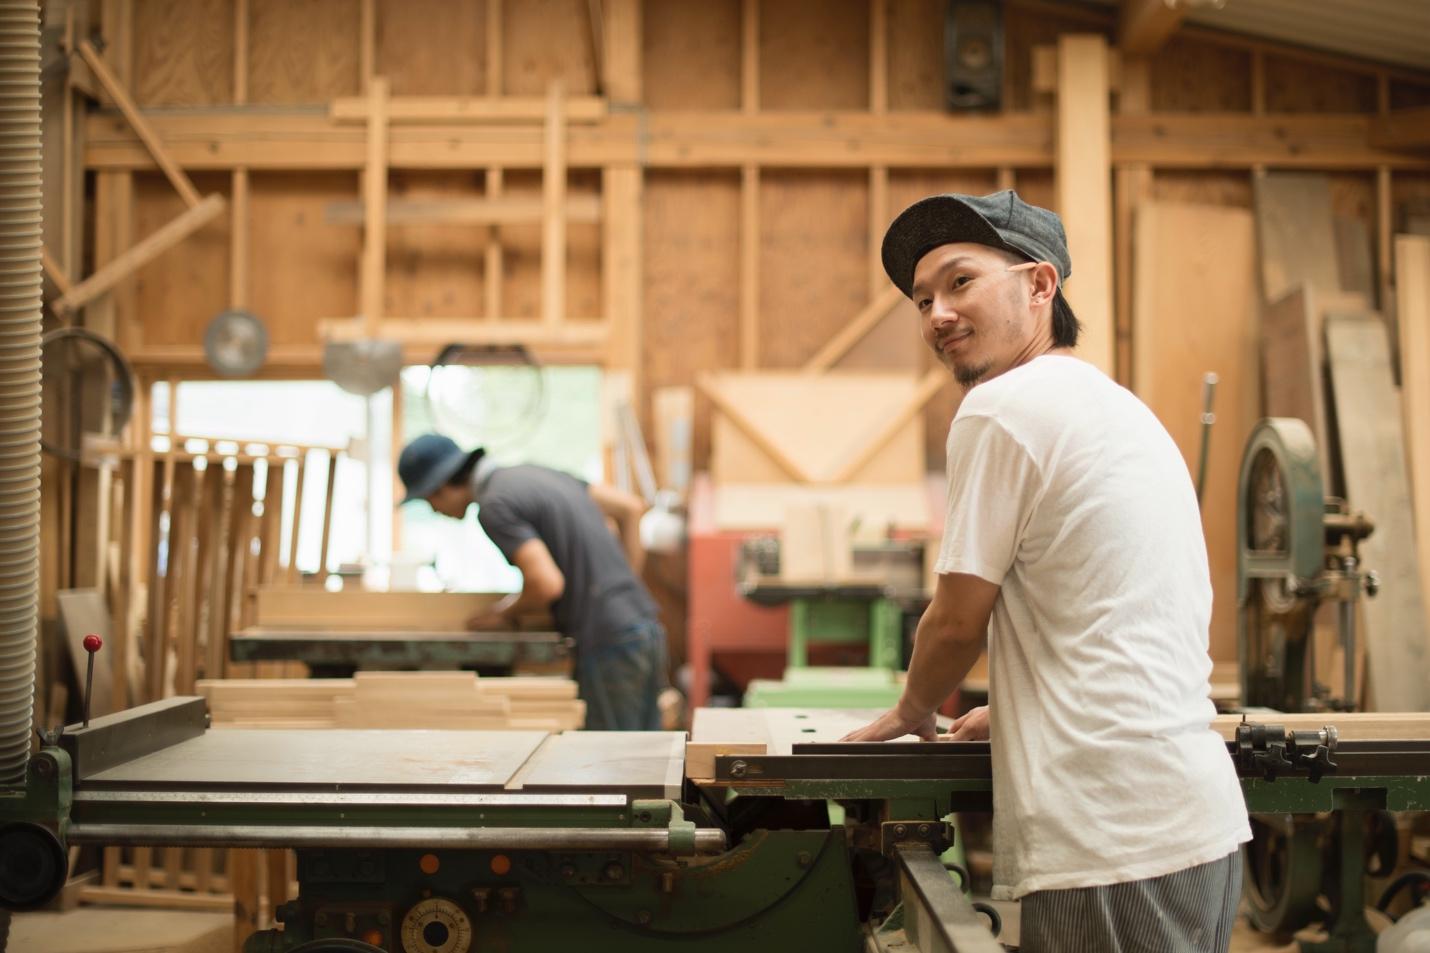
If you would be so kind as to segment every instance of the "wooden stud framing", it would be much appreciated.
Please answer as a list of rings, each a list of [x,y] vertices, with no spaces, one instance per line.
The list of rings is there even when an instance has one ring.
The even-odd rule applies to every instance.
[[[883,275],[882,289],[871,301],[812,357],[805,363],[804,370],[808,372],[823,372],[829,369],[881,321],[903,300],[902,292],[888,283],[887,277]]]
[[[739,329],[740,367],[749,370],[759,366],[760,248],[760,169],[758,164],[746,161],[741,167],[740,206]],[[760,81],[759,40],[760,0],[743,0],[742,14],[741,71],[741,112],[747,116],[758,114]]]
[[[1133,231],[1137,208],[1152,196],[1153,172],[1145,163],[1118,165],[1114,173],[1115,295],[1115,343],[1114,358],[1115,378],[1125,386],[1129,386],[1133,378],[1133,273],[1132,266],[1134,243]],[[1146,57],[1130,57],[1124,63],[1118,97],[1118,110],[1125,114],[1146,113],[1150,106],[1150,66]]]
[[[542,199],[505,196],[492,198],[388,199],[385,215],[387,226],[445,224],[480,225],[539,224],[544,220],[545,208]],[[567,195],[563,213],[568,223],[598,223],[601,219],[602,200],[596,195]],[[330,224],[362,225],[365,221],[365,203],[354,201],[329,203],[324,218]],[[495,169],[497,177],[499,192],[501,169]]]
[[[502,313],[503,289],[503,254],[500,229],[494,224],[488,229],[484,255],[484,317],[494,319]],[[485,92],[495,102],[500,95],[502,87],[502,0],[487,0],[485,29],[486,75]],[[485,173],[485,199],[495,202],[499,200],[503,189],[503,169],[498,166],[489,166]]]
[[[883,233],[891,217],[888,195],[888,167],[881,164],[870,164],[868,176],[869,199],[868,204],[869,293],[872,298],[888,285],[888,280],[883,271],[880,254]],[[888,59],[887,0],[870,0],[870,111],[876,115],[886,115],[888,104]]]
[[[1106,43],[1100,35],[1063,34],[1058,43],[1057,163],[1055,172],[1058,206],[1067,235],[1074,275],[1063,292],[1083,325],[1077,354],[1111,375],[1113,368],[1111,176],[1109,126],[1109,86]]]
[[[541,255],[541,319],[548,327],[557,325],[564,319],[566,310],[566,221],[564,212],[567,182],[566,147],[566,127],[564,113],[564,89],[561,80],[554,80],[548,89],[545,129],[545,159],[542,178],[543,220]]]
[[[864,438],[851,442],[851,446],[860,447],[859,451],[840,463],[835,470],[821,475],[821,482],[846,483],[877,454],[949,381],[949,374],[943,367],[936,367],[926,372],[920,380],[917,388],[896,412],[880,422],[877,428]]]
[[[367,160],[363,180],[364,226],[359,308],[368,338],[373,336],[382,317],[386,263],[386,224],[388,173],[388,147],[387,104],[389,85],[386,77],[373,77],[368,86]]]
[[[467,124],[479,126],[488,124],[537,123],[544,121],[548,110],[548,99],[535,97],[503,97],[490,96],[413,96],[395,97],[391,100],[388,120],[392,125],[413,124]],[[565,121],[574,124],[594,124],[605,118],[608,113],[604,100],[588,96],[576,96],[568,99],[565,105]],[[370,105],[367,97],[343,97],[332,101],[328,116],[337,123],[361,123],[366,121]]]

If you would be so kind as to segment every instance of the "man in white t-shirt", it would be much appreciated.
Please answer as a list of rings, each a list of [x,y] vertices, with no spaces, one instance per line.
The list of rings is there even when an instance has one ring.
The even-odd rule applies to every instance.
[[[905,690],[898,706],[845,740],[878,742],[910,733],[934,740],[934,710],[957,688],[987,643],[991,702],[956,721],[952,740],[991,740],[994,786],[995,897],[1022,898],[1023,952],[1226,951],[1240,893],[1239,845],[1251,837],[1241,789],[1223,741],[1210,728],[1208,633],[1212,599],[1205,545],[1194,488],[1179,449],[1146,406],[1096,368],[1072,356],[1080,326],[1059,290],[1072,268],[1059,217],[1006,191],[987,196],[941,195],[920,200],[895,219],[882,242],[883,265],[891,280],[918,305],[923,339],[966,390],[947,440],[947,510],[933,599],[919,623]]]

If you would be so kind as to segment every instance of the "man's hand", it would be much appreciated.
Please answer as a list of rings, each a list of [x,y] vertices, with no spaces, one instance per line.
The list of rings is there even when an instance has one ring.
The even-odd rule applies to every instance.
[[[870,724],[846,735],[840,740],[846,742],[881,742],[911,734],[917,735],[923,741],[933,741],[937,738],[935,719],[932,713],[920,719],[912,719],[900,713],[897,707],[887,712]]]
[[[949,741],[984,741],[990,739],[990,723],[988,705],[974,708],[954,721],[948,734],[941,736],[940,740]]]

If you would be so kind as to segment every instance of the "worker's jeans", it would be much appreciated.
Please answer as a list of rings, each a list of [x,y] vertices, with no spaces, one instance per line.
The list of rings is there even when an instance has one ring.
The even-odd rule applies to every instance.
[[[657,699],[667,682],[666,635],[658,621],[647,621],[634,626],[592,645],[578,646],[576,672],[580,696],[586,703],[586,728],[590,730],[659,730],[661,726]]]

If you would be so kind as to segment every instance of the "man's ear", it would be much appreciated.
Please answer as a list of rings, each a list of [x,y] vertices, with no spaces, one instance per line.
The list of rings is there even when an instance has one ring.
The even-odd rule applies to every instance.
[[[1032,271],[1031,292],[1031,301],[1036,305],[1052,302],[1058,290],[1058,277],[1056,268],[1049,262],[1039,262]]]

